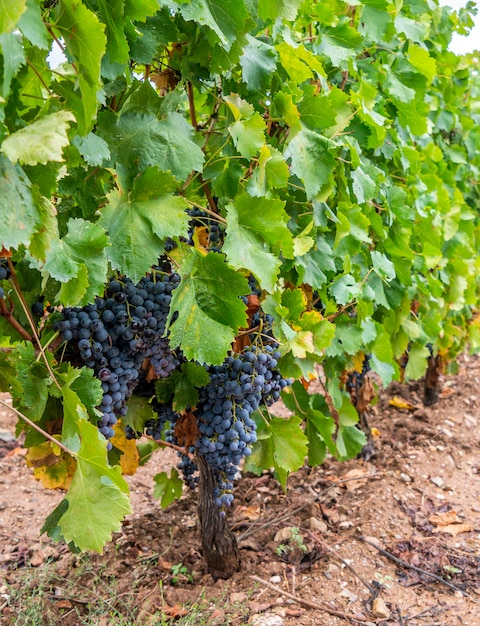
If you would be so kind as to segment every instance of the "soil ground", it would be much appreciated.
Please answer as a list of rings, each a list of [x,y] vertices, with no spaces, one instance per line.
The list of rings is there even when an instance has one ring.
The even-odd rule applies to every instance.
[[[162,452],[129,479],[134,511],[102,555],[74,555],[38,533],[46,517],[63,495],[46,491],[33,479],[18,441],[3,442],[14,429],[15,417],[7,411],[0,412],[0,624],[7,626],[82,625],[115,626],[181,624],[292,626],[359,624],[390,626],[479,626],[480,615],[480,357],[462,357],[458,376],[443,376],[440,401],[431,408],[421,405],[421,383],[393,384],[383,392],[368,421],[376,434],[374,456],[367,462],[359,458],[342,464],[331,458],[320,468],[305,468],[290,478],[286,495],[270,474],[243,477],[236,488],[235,501],[229,520],[240,546],[243,568],[228,581],[215,581],[205,572],[201,554],[195,500],[188,491],[164,512],[153,498],[153,476],[177,463],[173,451]]]

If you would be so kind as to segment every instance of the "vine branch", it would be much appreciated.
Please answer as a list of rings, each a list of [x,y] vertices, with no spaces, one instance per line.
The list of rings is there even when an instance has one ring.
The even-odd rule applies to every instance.
[[[0,399],[0,404],[12,411],[21,419],[25,422],[32,428],[38,432],[48,440],[59,447],[65,452],[73,457],[77,458],[77,454],[71,450],[40,427],[15,408],[4,401]]]

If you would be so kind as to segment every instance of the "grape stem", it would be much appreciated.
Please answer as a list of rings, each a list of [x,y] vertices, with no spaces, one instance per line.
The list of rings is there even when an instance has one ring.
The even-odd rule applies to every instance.
[[[73,457],[77,458],[77,454],[75,453],[40,427],[15,408],[11,406],[7,403],[0,399],[0,404],[12,411],[21,419],[25,422],[32,428],[38,432],[48,440],[59,447],[65,452]]]
[[[31,327],[33,334],[34,340],[30,339],[34,344],[36,344],[43,358],[47,369],[51,376],[54,383],[59,390],[63,389],[57,380],[46,355],[37,332],[35,324],[28,306],[23,295],[23,293],[17,279],[15,269],[9,257],[8,264],[12,275],[11,279],[13,287]]]
[[[169,442],[162,440],[158,440],[148,435],[144,434],[142,436],[159,445],[159,446],[172,448],[183,455],[190,457],[188,458],[193,458],[188,452],[185,448]]]

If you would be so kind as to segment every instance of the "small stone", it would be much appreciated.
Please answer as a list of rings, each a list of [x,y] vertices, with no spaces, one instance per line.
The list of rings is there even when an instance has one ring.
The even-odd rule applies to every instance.
[[[288,541],[292,538],[292,527],[285,527],[281,529],[275,534],[274,540],[275,542],[280,543]]]
[[[405,483],[407,483],[407,484],[412,482],[412,478],[408,475],[402,472],[400,475],[400,480]]]
[[[250,622],[252,626],[284,626],[284,619],[279,615],[272,613],[265,613],[261,615],[256,615],[252,617],[251,622]]]
[[[440,488],[442,488],[444,483],[443,479],[441,477],[437,476],[430,478],[430,482],[431,482],[436,486]]]
[[[329,530],[325,522],[314,517],[311,517],[309,522],[310,528],[312,531],[320,533],[325,533]]]
[[[383,599],[378,597],[373,600],[372,607],[372,613],[375,617],[380,618],[387,618],[390,616],[390,612]]]
[[[277,575],[275,575],[270,578],[270,582],[273,584],[277,584],[281,583],[282,579],[281,576]]]
[[[342,529],[347,529],[353,527],[353,522],[346,520],[347,521],[343,521],[339,524],[339,528]]]

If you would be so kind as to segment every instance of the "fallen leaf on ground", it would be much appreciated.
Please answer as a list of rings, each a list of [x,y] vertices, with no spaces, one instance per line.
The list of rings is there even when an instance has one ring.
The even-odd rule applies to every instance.
[[[406,410],[413,411],[415,410],[415,406],[411,403],[405,400],[398,396],[395,396],[389,400],[389,405],[393,407],[398,409],[402,409]]]
[[[238,506],[235,512],[238,517],[243,518],[250,520],[256,520],[260,517],[261,509],[260,505],[252,505],[248,506]]]
[[[432,515],[428,518],[431,523],[437,526],[445,526],[451,524],[460,523],[463,521],[459,517],[456,511],[452,509],[452,510],[446,512],[438,513]]]
[[[438,533],[449,534],[453,536],[457,536],[459,534],[470,532],[474,531],[474,529],[471,525],[464,523],[459,524],[452,524],[444,526],[440,526],[433,530],[434,533]]]

